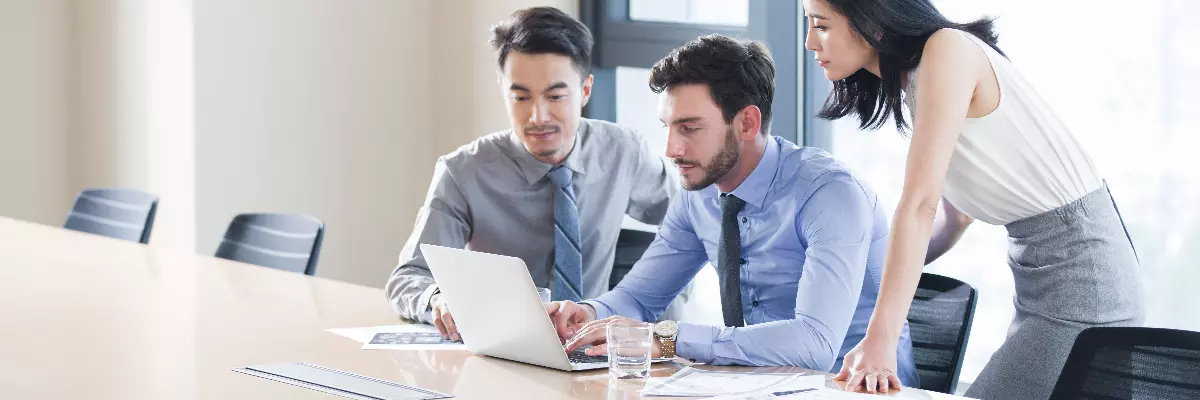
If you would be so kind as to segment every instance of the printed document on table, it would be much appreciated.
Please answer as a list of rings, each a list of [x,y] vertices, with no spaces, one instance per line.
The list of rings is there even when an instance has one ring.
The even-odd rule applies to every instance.
[[[642,392],[643,396],[705,397],[752,392],[779,385],[801,376],[800,374],[782,373],[728,372],[703,370],[690,367],[686,367],[670,377],[663,379],[652,379],[647,382],[646,387]]]

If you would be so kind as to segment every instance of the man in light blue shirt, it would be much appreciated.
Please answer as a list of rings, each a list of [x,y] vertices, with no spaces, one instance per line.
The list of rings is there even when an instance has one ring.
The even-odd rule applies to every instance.
[[[887,220],[874,192],[827,152],[814,148],[804,148],[768,134],[775,67],[764,45],[713,35],[693,40],[654,65],[649,86],[660,95],[660,114],[669,131],[667,154],[680,169],[683,187],[688,191],[673,198],[656,240],[616,289],[584,302],[558,301],[547,306],[568,352],[590,345],[589,354],[605,353],[605,324],[614,320],[654,321],[707,261],[718,268],[725,327],[663,321],[655,326],[654,356],[678,356],[715,365],[796,366],[836,373],[845,354],[863,338],[877,298],[888,234]],[[908,387],[919,386],[906,323],[896,354],[900,380]]]

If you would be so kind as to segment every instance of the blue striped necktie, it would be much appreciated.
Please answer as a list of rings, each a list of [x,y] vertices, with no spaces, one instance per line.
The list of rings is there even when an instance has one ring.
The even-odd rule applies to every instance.
[[[555,237],[553,281],[551,286],[553,301],[568,300],[579,302],[582,298],[582,260],[578,208],[574,191],[572,187],[572,171],[562,166],[558,166],[551,169],[549,176],[555,186],[554,205],[554,227]]]

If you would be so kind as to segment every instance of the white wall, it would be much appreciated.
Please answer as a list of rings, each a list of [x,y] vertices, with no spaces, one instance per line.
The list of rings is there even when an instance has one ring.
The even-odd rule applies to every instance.
[[[71,27],[75,60],[72,72],[73,84],[73,143],[71,156],[75,163],[75,189],[86,187],[124,187],[147,190],[147,140],[145,83],[143,78],[146,74],[144,37],[146,36],[144,7],[140,0],[74,0],[72,8]]]
[[[68,24],[70,8],[67,0],[39,0],[35,1],[0,1],[0,116],[0,215],[8,217],[55,225],[63,224],[72,198],[71,160],[68,153],[70,134],[70,86],[67,79],[71,57]]]
[[[197,252],[212,254],[231,218],[241,212],[292,212],[312,214],[327,223],[327,232],[317,273],[321,276],[382,287],[408,232],[427,186],[434,162],[430,88],[429,1],[360,0],[355,2],[274,0],[204,0],[195,3]]]
[[[468,0],[436,1],[360,1],[208,0],[196,3],[197,252],[213,252],[230,218],[242,211],[308,212],[326,222],[328,230],[317,275],[373,286],[383,286],[408,235],[425,194],[436,157],[486,133],[508,127],[496,77],[495,57],[488,45],[489,27],[515,10],[541,2]],[[575,1],[561,0],[555,4],[574,14]]]
[[[487,133],[507,128],[506,112],[496,80],[495,55],[488,44],[489,28],[519,8],[548,3],[576,16],[577,1],[481,0],[364,0],[349,2],[330,0],[19,0],[0,2],[0,88],[0,188],[0,214],[59,226],[79,188],[98,186],[130,187],[154,192],[163,199],[151,244],[211,255],[229,220],[237,213],[259,211],[308,213],[326,221],[328,231],[317,275],[381,287],[410,229],[425,193],[436,157]]]
[[[156,218],[153,245],[170,247],[182,251],[194,252],[196,239],[196,180],[194,64],[193,0],[138,0],[145,2],[146,50],[145,65],[148,72],[145,76],[146,116],[148,162],[146,179],[149,189],[160,195],[160,204]]]
[[[151,122],[165,110],[183,109],[190,113],[190,94],[160,90],[163,85],[151,85],[151,78],[167,76],[169,80],[190,85],[191,73],[152,65],[156,52],[150,48],[150,38],[158,38],[158,48],[190,50],[190,36],[164,35],[173,31],[190,33],[188,12],[177,12],[157,27],[149,23],[169,15],[154,10],[171,7],[187,11],[192,0],[17,0],[0,2],[0,88],[0,172],[0,215],[61,226],[77,192],[86,187],[128,187],[157,193],[162,199],[152,244],[190,251],[193,247],[194,218],[187,189],[193,185],[188,173],[190,147],[171,146],[190,133],[190,121],[178,119],[179,113],[157,123],[156,135],[151,135]],[[157,183],[149,179],[154,176],[166,176]]]
[[[195,238],[193,148],[192,143],[191,0],[72,0],[70,21],[72,62],[69,80],[72,84],[71,99],[72,142],[70,154],[73,165],[71,194],[88,187],[118,187],[142,190],[159,195],[160,201],[150,245],[158,247],[168,247],[182,251],[193,251]]]

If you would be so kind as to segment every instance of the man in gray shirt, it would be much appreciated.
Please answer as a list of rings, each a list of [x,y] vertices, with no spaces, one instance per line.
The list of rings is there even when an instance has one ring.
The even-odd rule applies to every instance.
[[[511,129],[485,136],[439,158],[424,206],[420,209],[413,231],[385,288],[392,307],[400,316],[434,324],[445,337],[459,339],[449,308],[443,301],[418,245],[424,243],[519,257],[526,263],[536,285],[550,288],[554,300],[575,300],[594,298],[607,291],[618,237],[625,214],[650,225],[661,222],[676,184],[663,159],[651,153],[643,139],[633,131],[608,122],[581,118],[581,112],[591,93],[593,78],[589,70],[593,38],[585,25],[554,8],[538,7],[516,11],[508,20],[492,28],[491,44],[498,52],[500,83],[510,117]]]

